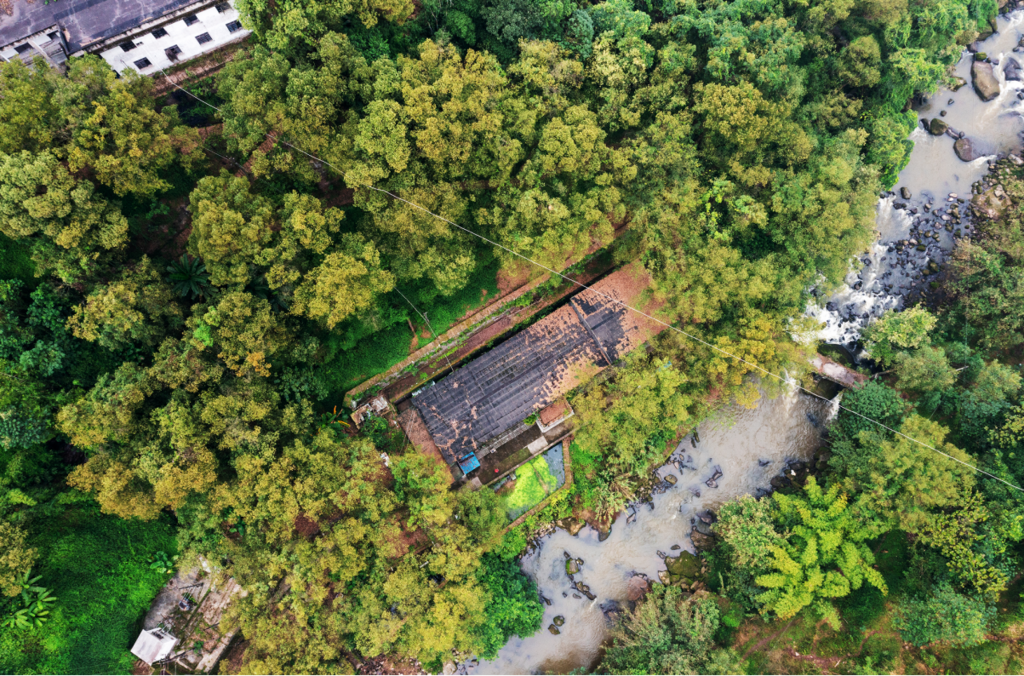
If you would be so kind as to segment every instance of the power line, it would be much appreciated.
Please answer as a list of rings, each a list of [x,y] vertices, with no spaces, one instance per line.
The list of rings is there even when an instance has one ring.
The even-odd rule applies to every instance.
[[[440,338],[433,328],[425,314],[420,311],[396,286],[394,289],[421,317],[425,322],[428,328],[434,337],[434,339],[440,343]],[[454,371],[454,370],[446,352],[443,355],[448,365],[450,371]]]
[[[445,217],[385,189],[370,185],[349,182],[346,172],[326,161],[307,152],[276,136],[268,131],[266,135],[276,141],[300,153],[337,171],[351,186],[361,187],[379,192],[437,219],[548,272],[566,281],[659,324],[711,349],[761,372],[785,384],[792,385],[809,395],[825,401],[830,400],[800,385],[795,380],[781,376],[759,365],[752,363],[697,336],[646,313],[538,262],[487,237],[469,229]],[[844,406],[840,403],[839,408],[863,419],[979,473],[983,474],[1023,493],[1024,489],[997,476],[963,461],[928,444],[913,438],[886,425]],[[168,82],[198,101],[223,114],[221,109],[207,102],[171,81],[168,76]]]

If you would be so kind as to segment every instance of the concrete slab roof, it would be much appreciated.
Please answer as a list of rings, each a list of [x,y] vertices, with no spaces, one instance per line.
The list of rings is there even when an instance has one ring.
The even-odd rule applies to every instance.
[[[12,15],[0,12],[0,47],[56,25],[67,31],[67,40],[70,53],[76,52],[94,42],[119,34],[144,22],[164,15],[192,4],[202,4],[196,0],[55,0],[47,4],[42,0],[12,0]]]
[[[569,303],[451,374],[416,397],[413,401],[442,456],[450,465],[469,453],[478,451],[484,444],[537,411],[546,407],[659,332],[663,327],[610,300],[606,296],[633,305],[650,280],[640,266],[631,264],[572,297]]]

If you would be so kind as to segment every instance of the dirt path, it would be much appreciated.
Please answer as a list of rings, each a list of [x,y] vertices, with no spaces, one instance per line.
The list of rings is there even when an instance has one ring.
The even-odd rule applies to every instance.
[[[750,648],[743,654],[742,659],[746,659],[754,652],[760,650],[780,637],[787,631],[796,619],[794,616],[785,626],[785,627],[773,636],[766,637]]]

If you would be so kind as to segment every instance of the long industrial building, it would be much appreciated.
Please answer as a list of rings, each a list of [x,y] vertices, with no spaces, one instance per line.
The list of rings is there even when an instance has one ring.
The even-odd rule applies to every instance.
[[[62,69],[69,57],[98,54],[119,74],[131,69],[146,75],[155,75],[166,69],[246,37],[250,32],[243,27],[232,0],[49,0],[0,0],[0,58],[6,61],[19,59],[29,64],[38,56],[54,67]]]
[[[557,403],[564,395],[654,336],[665,327],[628,309],[615,300],[632,306],[638,303],[650,280],[639,264],[633,264],[618,271],[571,298],[569,302],[548,316],[455,371],[414,398],[413,403],[439,452],[453,470],[458,466],[464,474],[479,466],[479,460],[532,424],[544,425],[545,420],[524,424],[530,417]]]

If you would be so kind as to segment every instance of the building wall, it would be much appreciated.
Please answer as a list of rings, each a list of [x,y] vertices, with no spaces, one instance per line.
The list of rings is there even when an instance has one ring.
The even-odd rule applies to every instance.
[[[197,3],[172,14],[143,24],[114,38],[106,39],[101,46],[89,46],[86,51],[100,54],[119,74],[130,68],[146,75],[161,75],[161,70],[172,67],[247,36],[251,32],[242,27],[232,32],[227,25],[239,21],[239,14],[230,0],[219,11],[215,3]],[[180,52],[175,59],[169,58],[165,50],[176,45]],[[207,33],[211,40],[201,45],[196,38]],[[194,15],[198,20],[191,25],[186,25],[185,18]],[[167,34],[156,38],[153,32],[160,28]],[[122,46],[130,40],[134,47],[127,51]],[[149,64],[135,65],[143,59],[147,59]]]

